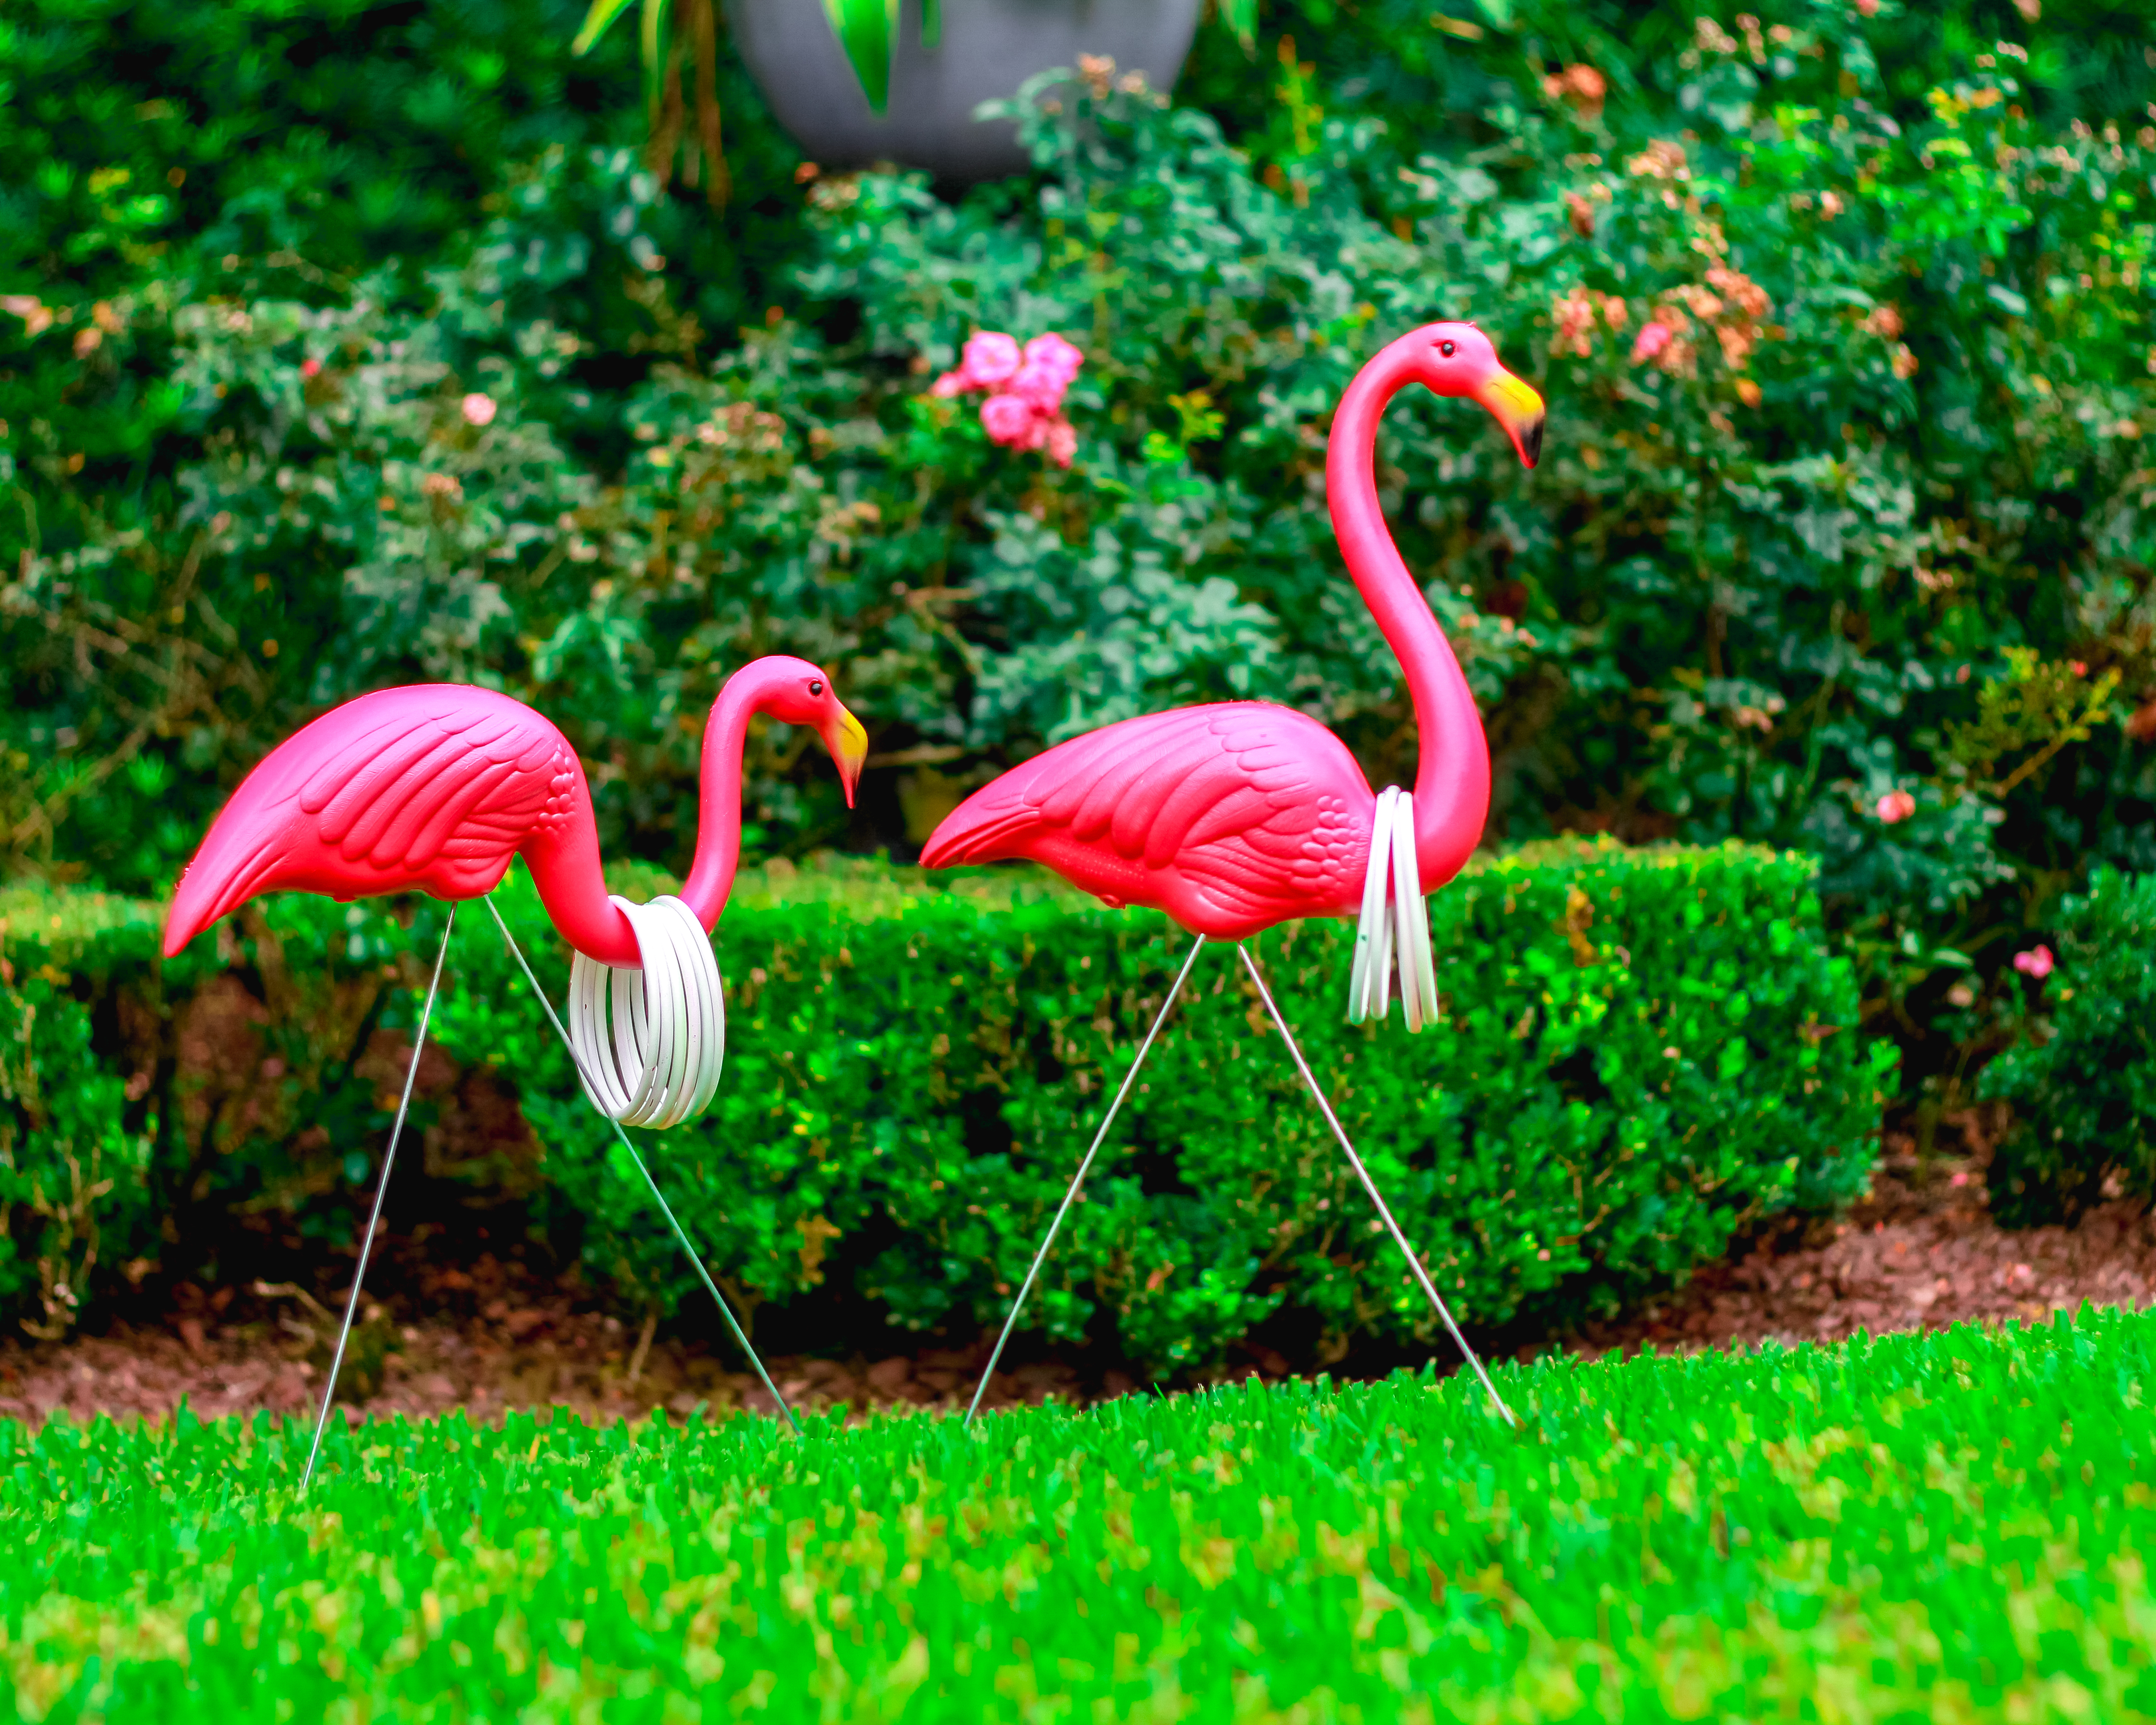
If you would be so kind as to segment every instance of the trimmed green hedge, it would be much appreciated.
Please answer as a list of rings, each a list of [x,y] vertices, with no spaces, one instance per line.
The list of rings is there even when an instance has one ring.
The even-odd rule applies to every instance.
[[[1447,1020],[1435,1034],[1344,1023],[1347,925],[1291,924],[1255,943],[1278,999],[1375,1177],[1474,1327],[1544,1323],[1616,1305],[1721,1253],[1734,1229],[1779,1209],[1830,1208],[1866,1185],[1888,1048],[1859,1041],[1849,968],[1825,952],[1806,860],[1740,848],[1630,851],[1609,845],[1552,846],[1479,865],[1431,903]],[[746,880],[720,928],[731,1036],[725,1081],[706,1117],[649,1141],[658,1174],[725,1284],[751,1308],[838,1298],[844,1319],[971,1335],[1000,1317],[1103,1104],[1182,957],[1184,942],[1156,914],[1112,913],[1018,873],[948,880],[860,867]],[[355,1072],[372,1029],[410,1023],[442,910],[280,898],[161,968],[151,908],[118,900],[0,898],[12,1002],[42,986],[105,1029],[99,1127],[155,1144],[145,1176],[116,1178],[95,1206],[94,1226],[182,1257],[235,1206],[347,1230],[378,1153],[391,1088]],[[1322,1360],[1358,1337],[1425,1338],[1431,1322],[1228,950],[1204,957],[1062,1240],[1029,1316],[1059,1338],[1094,1337],[1152,1372],[1208,1362],[1255,1328]],[[460,917],[434,1031],[449,1055],[512,1085],[541,1151],[528,1202],[544,1235],[633,1305],[670,1311],[695,1287],[481,910]],[[558,999],[567,961],[521,870],[498,896],[506,916]],[[18,1178],[60,1142],[18,1105],[8,1151]],[[19,1261],[39,1262],[50,1219],[19,1212],[10,1224]],[[865,1333],[830,1333],[828,1348],[884,1346]]]

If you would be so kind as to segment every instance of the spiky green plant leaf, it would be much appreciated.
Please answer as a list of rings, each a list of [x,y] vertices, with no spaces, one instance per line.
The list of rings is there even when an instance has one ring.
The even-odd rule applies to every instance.
[[[660,104],[671,0],[644,0],[641,28],[641,53],[647,109],[655,116]]]
[[[824,0],[825,9],[834,30],[855,71],[872,111],[880,116],[887,108],[891,61],[898,33],[899,0]],[[927,33],[928,20],[924,16],[924,38]]]
[[[572,44],[572,54],[579,56],[586,54],[608,28],[633,3],[633,0],[593,0],[583,23]]]

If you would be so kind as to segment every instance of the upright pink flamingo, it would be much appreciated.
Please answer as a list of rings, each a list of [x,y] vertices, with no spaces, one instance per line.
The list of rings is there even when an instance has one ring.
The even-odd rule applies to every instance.
[[[724,685],[708,719],[700,764],[700,824],[692,865],[679,899],[634,906],[606,892],[591,793],[578,758],[559,730],[538,712],[499,692],[455,684],[397,687],[353,699],[304,727],[258,763],[218,816],[176,888],[163,942],[167,957],[256,894],[280,889],[320,892],[340,900],[420,890],[451,906],[361,1251],[303,1484],[311,1480],[406,1113],[458,902],[481,896],[578,1070],[776,1404],[793,1418],[625,1132],[621,1120],[671,1122],[708,1101],[723,1037],[723,1010],[707,942],[730,893],[740,853],[742,770],[747,721],[757,712],[817,730],[836,763],[850,807],[866,752],[866,734],[815,665],[777,655],[745,665]],[[517,855],[525,858],[552,922],[592,970],[581,1007],[593,1010],[599,966],[613,970],[618,1024],[613,1038],[566,1031],[489,896]],[[649,1065],[638,1098],[625,1097],[611,1057],[618,1047],[631,1065]],[[631,1111],[657,1087],[664,1114]],[[640,996],[630,1003],[630,973],[649,966]]]
[[[1205,939],[1243,940],[1286,919],[1363,913],[1349,1013],[1359,1019],[1383,983],[1385,935],[1372,920],[1390,881],[1398,896],[1404,1008],[1411,1029],[1436,1011],[1421,893],[1452,879],[1479,840],[1487,811],[1491,767],[1478,711],[1456,658],[1400,557],[1383,517],[1374,474],[1376,429],[1389,399],[1410,383],[1480,403],[1502,425],[1525,466],[1538,459],[1546,408],[1537,392],[1502,367],[1491,341],[1471,324],[1439,321],[1393,341],[1364,366],[1343,394],[1331,429],[1327,470],[1328,506],[1348,568],[1407,678],[1422,748],[1414,791],[1373,793],[1348,748],[1312,717],[1262,701],[1204,705],[1126,720],[1056,746],[978,790],[937,826],[921,858],[931,868],[1023,857],[1045,865],[1110,905],[1140,904],[1163,910],[1197,937],[1047,1232],[973,1398],[970,1420],[1061,1222]],[[1239,952],[1326,1118],[1423,1288],[1496,1405],[1511,1418],[1332,1111],[1245,947]]]

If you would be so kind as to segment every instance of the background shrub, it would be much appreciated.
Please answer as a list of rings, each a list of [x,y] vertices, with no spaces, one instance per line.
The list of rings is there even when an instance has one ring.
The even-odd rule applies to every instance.
[[[779,647],[829,662],[878,740],[860,814],[761,739],[750,762],[752,851],[905,842],[969,783],[1057,736],[1173,700],[1263,692],[1325,715],[1383,782],[1412,752],[1398,680],[1336,567],[1317,485],[1326,413],[1358,359],[1386,331],[1440,311],[1475,314],[1557,404],[1548,460],[1525,476],[1470,411],[1403,404],[1382,446],[1388,509],[1485,702],[1499,770],[1496,832],[1763,841],[1816,855],[1829,922],[1856,963],[1866,1019],[1939,1066],[1953,988],[1984,990],[2089,857],[2150,867],[2149,480],[2139,432],[2155,416],[2144,280],[2156,225],[2141,21],[2096,5],[1905,11],[1801,0],[1744,22],[1667,6],[1262,7],[1260,64],[1208,31],[1178,108],[1106,94],[1035,130],[1036,174],[949,199],[906,179],[807,177],[729,59],[723,74],[737,196],[721,215],[643,170],[629,33],[569,63],[574,6],[454,0],[396,7],[32,7],[6,29],[0,318],[0,836],[11,870],[162,891],[224,790],[270,744],[328,701],[411,677],[475,677],[540,703],[592,762],[609,853],[680,865],[692,820],[696,717],[734,662]],[[962,408],[921,398],[925,381],[979,324],[1065,327],[1087,348],[1069,474],[990,449]],[[1685,326],[1654,362],[1631,357],[1649,320]],[[459,410],[475,390],[499,404],[485,428]]]
[[[1380,446],[1387,510],[1483,702],[1498,772],[1493,840],[1604,830],[1629,840],[1758,841],[1814,856],[1827,928],[1854,965],[1863,1024],[1899,1042],[1922,1135],[2022,988],[2008,967],[2091,863],[2156,870],[2156,692],[2150,541],[2156,68],[2138,8],[2078,0],[1918,8],[1794,0],[1730,17],[1673,3],[1265,0],[1253,58],[1206,30],[1173,108],[1106,87],[1034,125],[1033,174],[948,196],[914,179],[812,173],[721,54],[733,198],[721,212],[646,171],[631,32],[572,62],[575,0],[177,0],[158,9],[27,0],[0,27],[0,873],[162,892],[225,792],[269,746],[328,703],[382,683],[456,676],[511,689],[562,723],[591,767],[608,855],[682,866],[693,825],[696,723],[726,670],[757,651],[793,649],[829,664],[876,737],[859,812],[783,739],[757,732],[747,772],[752,855],[906,847],[968,787],[1045,742],[1132,711],[1227,693],[1290,700],[1337,728],[1378,782],[1408,777],[1414,739],[1395,674],[1338,571],[1317,483],[1330,404],[1378,338],[1440,311],[1476,315],[1555,405],[1548,459],[1525,475],[1471,408],[1403,402]],[[1064,328],[1086,348],[1069,472],[990,448],[968,410],[922,390],[980,325]],[[273,1185],[281,1150],[204,1166]],[[1651,358],[1635,348],[1650,321],[1674,332]]]
[[[2156,1197],[2156,978],[2149,957],[2156,949],[2156,877],[2099,869],[2084,894],[2066,898],[2058,915],[2057,970],[2049,978],[2027,984],[2034,1005],[2020,1024],[2023,1038],[1983,1071],[1979,1094],[2013,1104],[2015,1121],[1991,1163],[1991,1206],[2011,1222],[2030,1223],[2073,1218],[2102,1197]]]
[[[1551,1327],[1673,1281],[1722,1250],[1733,1230],[1788,1209],[1828,1209],[1865,1185],[1885,1060],[1856,1037],[1851,968],[1826,952],[1804,860],[1743,848],[1635,853],[1602,842],[1485,862],[1432,903],[1448,1019],[1434,1034],[1347,1026],[1341,1010],[1351,932],[1327,922],[1290,926],[1257,943],[1278,998],[1382,1188],[1474,1327]],[[971,1337],[1001,1317],[1104,1101],[1183,955],[1161,916],[1116,914],[1005,875],[932,891],[915,875],[856,868],[745,886],[719,927],[731,1038],[719,1097],[701,1121],[644,1139],[660,1179],[724,1285],[775,1334],[814,1351],[873,1348],[883,1324]],[[373,1032],[412,1024],[442,911],[280,896],[159,969],[153,916],[132,914],[95,939],[69,932],[74,894],[9,913],[7,958],[153,1032],[109,1076],[115,1106],[125,1083],[157,1161],[104,1199],[114,1225],[172,1215],[159,1275],[340,1274],[327,1248],[350,1241],[372,1180],[402,1062],[366,1060]],[[1431,1322],[1229,952],[1203,961],[1045,1273],[1031,1321],[1058,1338],[1089,1338],[1155,1373],[1209,1362],[1255,1331],[1301,1358],[1335,1358],[1355,1340],[1428,1343]],[[701,1297],[482,911],[461,917],[436,1019],[442,1048],[513,1091],[537,1148],[524,1212],[539,1241],[634,1309],[701,1312]],[[496,896],[552,992],[567,985],[558,944],[521,871]],[[456,1176],[416,1186],[403,1163],[392,1215],[405,1230],[450,1199]],[[471,1171],[468,1193],[516,1188],[496,1169]],[[422,1101],[413,1127],[422,1142],[439,1115]]]
[[[82,1303],[119,1273],[142,1274],[135,1254],[154,1241],[156,1231],[147,1174],[153,1132],[130,1131],[123,1117],[128,1100],[124,1080],[94,1058],[89,1013],[43,975],[17,987],[0,983],[0,1305],[34,1336],[56,1337],[71,1326]]]

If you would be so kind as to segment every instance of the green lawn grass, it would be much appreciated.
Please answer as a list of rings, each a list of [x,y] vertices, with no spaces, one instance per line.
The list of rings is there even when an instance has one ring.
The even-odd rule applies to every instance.
[[[2145,1567],[2156,1540],[2156,1435],[2148,1405],[2156,1317],[2087,1312],[2071,1327],[1896,1337],[1821,1350],[1511,1369],[1500,1376],[1525,1425],[1508,1433],[1467,1380],[1260,1387],[993,1417],[974,1433],[930,1416],[819,1423],[803,1442],[760,1420],[593,1430],[565,1420],[377,1425],[332,1440],[312,1495],[295,1495],[304,1426],[0,1427],[0,1675],[23,1717],[57,1720],[882,1720],[2114,1719],[2156,1713],[2156,1608]]]

